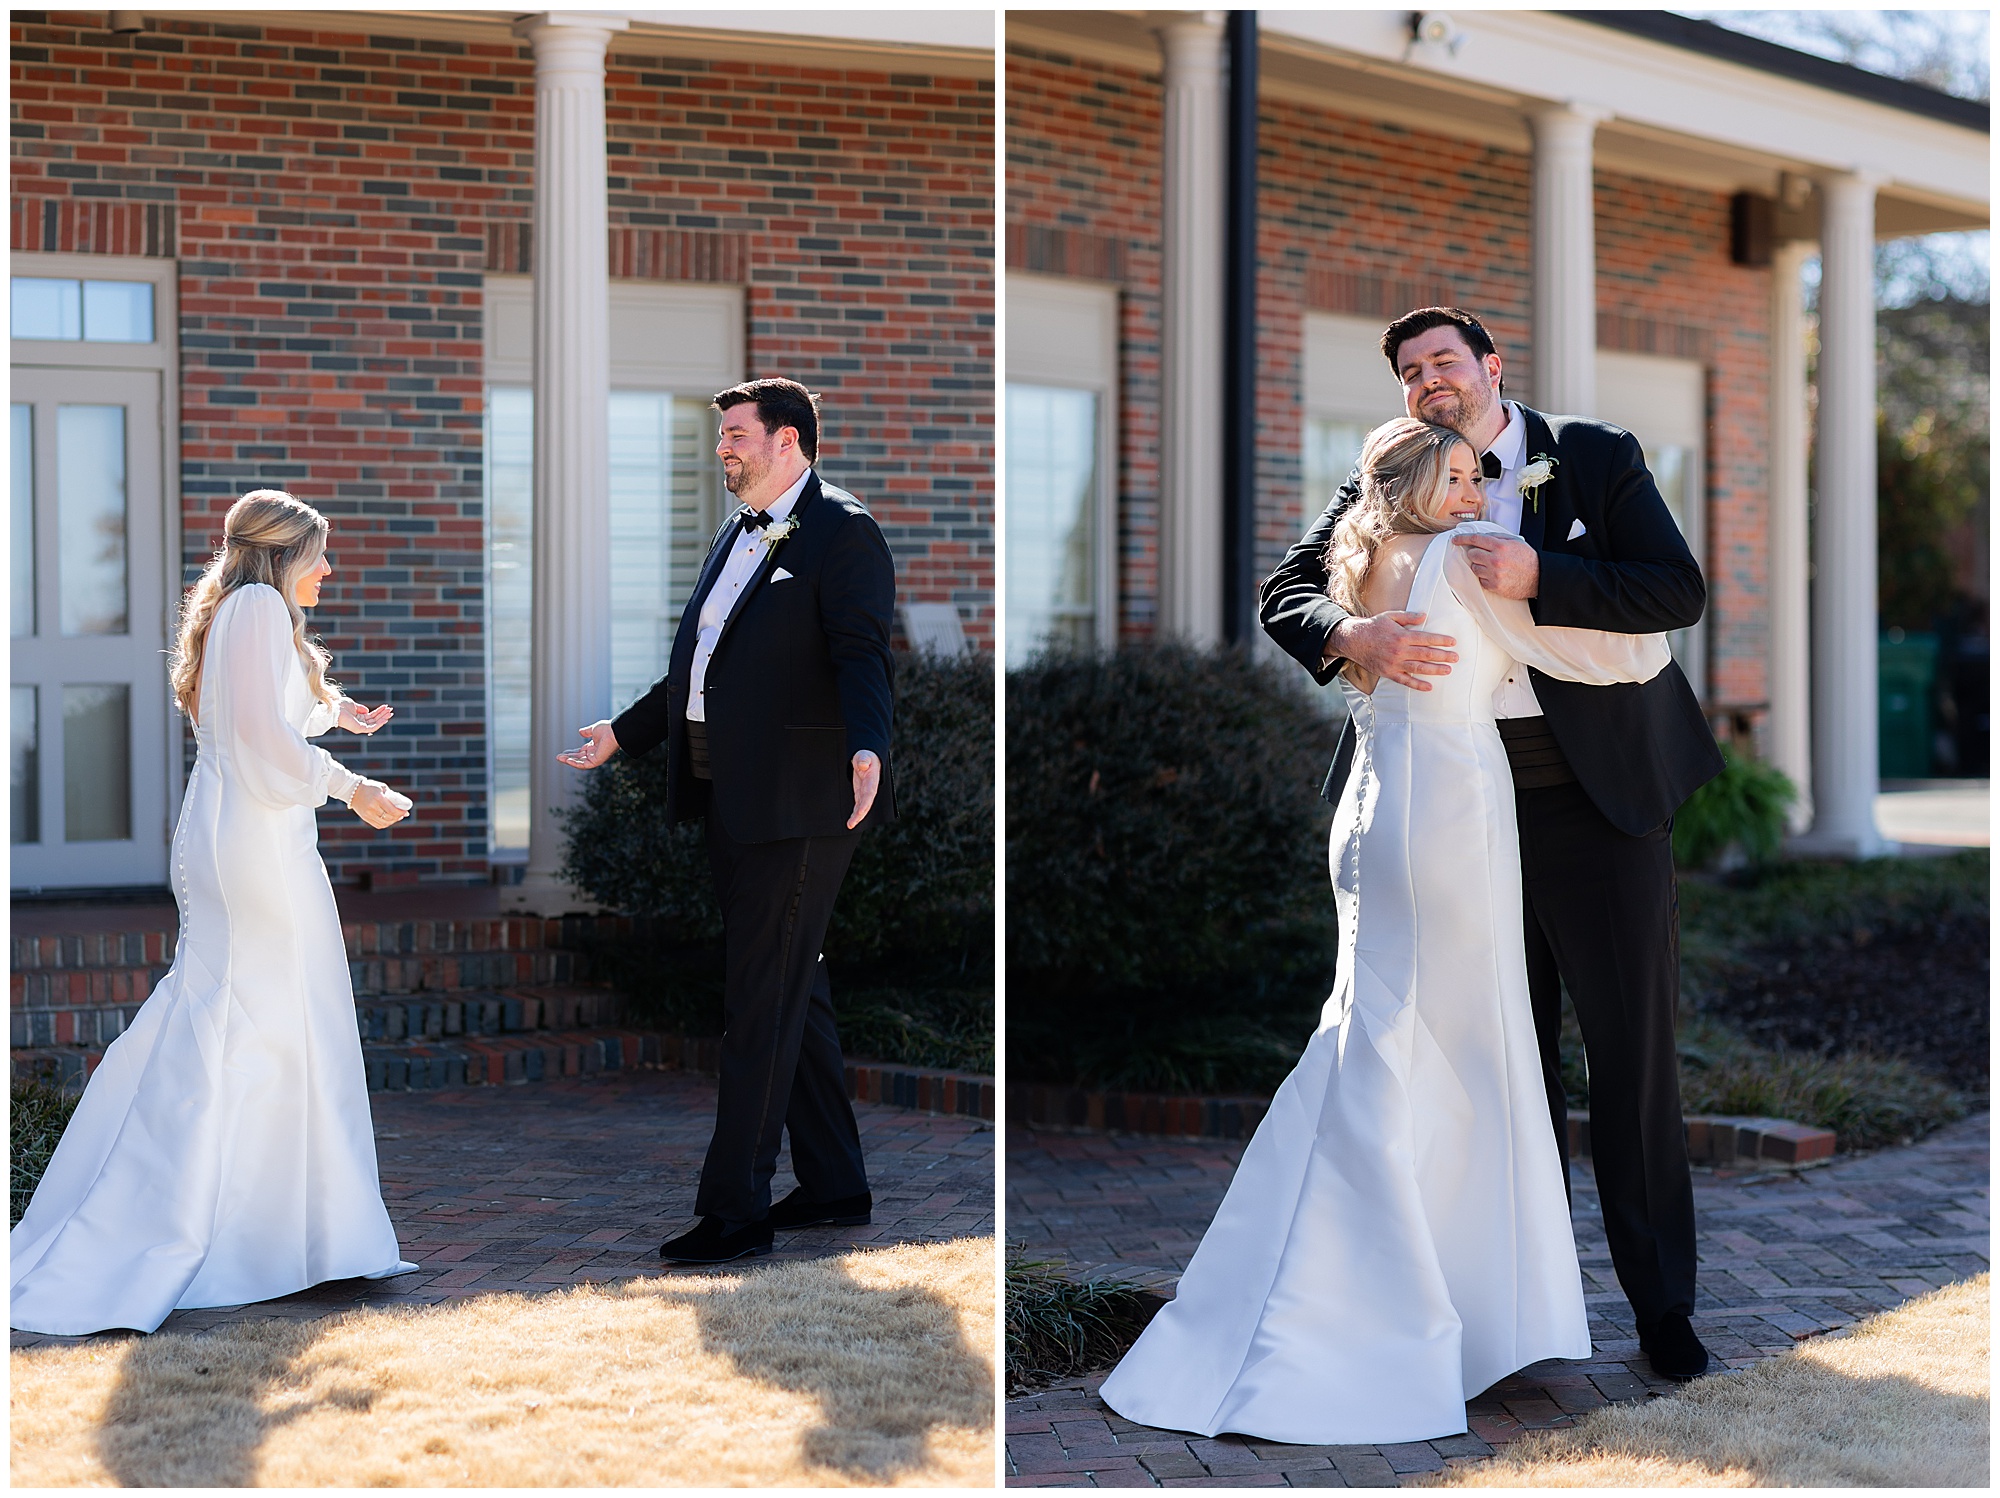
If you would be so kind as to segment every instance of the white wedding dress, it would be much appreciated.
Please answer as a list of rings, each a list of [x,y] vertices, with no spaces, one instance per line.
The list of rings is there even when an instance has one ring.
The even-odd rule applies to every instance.
[[[340,919],[317,845],[314,809],[354,778],[307,738],[333,727],[335,710],[312,697],[292,636],[291,616],[274,588],[247,584],[220,602],[205,645],[197,729],[198,752],[172,846],[174,887],[181,914],[176,960],[126,1032],[107,1048],[11,1242],[11,1326],[25,1331],[76,1335],[115,1327],[152,1331],[176,1308],[228,1306],[281,1297],[324,1281],[407,1271],[380,1193],[371,1117]]]
[[[1486,596],[1447,532],[1426,548],[1406,608],[1428,615],[1423,628],[1456,637],[1459,662],[1426,693],[1383,680],[1369,697],[1342,680],[1357,731],[1355,767],[1332,826],[1331,863],[1341,937],[1337,984],[1305,1053],[1276,1095],[1175,1295],[1101,1387],[1107,1406],[1146,1426],[1313,1444],[1379,1444],[1435,1438],[1466,1430],[1465,1400],[1524,1366],[1546,1358],[1588,1358],[1591,1347],[1559,1157],[1550,1122],[1527,986],[1513,782],[1491,704],[1514,659],[1564,679],[1599,683],[1651,679],[1668,660],[1664,639],[1534,626],[1526,605]]]

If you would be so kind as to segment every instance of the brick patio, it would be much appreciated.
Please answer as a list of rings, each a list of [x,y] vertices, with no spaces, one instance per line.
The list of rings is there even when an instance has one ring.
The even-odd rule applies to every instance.
[[[313,1319],[360,1306],[420,1305],[496,1291],[532,1291],[669,1271],[656,1256],[659,1243],[691,1222],[697,1175],[712,1126],[714,1080],[682,1071],[636,1071],[458,1091],[372,1095],[383,1187],[405,1256],[421,1269],[388,1282],[339,1281],[278,1300],[243,1307],[175,1312],[162,1330],[196,1331],[236,1321],[283,1317]],[[860,1102],[856,1107],[876,1205],[873,1225],[856,1228],[819,1227],[779,1235],[772,1259],[810,1259],[861,1247],[993,1233],[995,1226],[993,1128],[981,1120]],[[14,1333],[15,1348],[90,1340]],[[782,1157],[774,1195],[795,1184]]]
[[[1948,1283],[1986,1271],[1989,1257],[1989,1119],[1982,1114],[1916,1145],[1801,1171],[1696,1170],[1701,1265],[1696,1327],[1717,1359],[1739,1368]],[[1571,1424],[1584,1411],[1607,1403],[1653,1397],[1671,1390],[1640,1356],[1628,1307],[1613,1278],[1588,1165],[1575,1171],[1575,1222],[1594,1346],[1592,1361],[1537,1363],[1468,1404],[1469,1435],[1388,1446],[1301,1447],[1228,1435],[1214,1440],[1140,1427],[1109,1412],[1095,1396],[1101,1373],[1007,1402],[1009,1486],[1394,1486],[1411,1476],[1482,1458],[1528,1431]],[[1036,1253],[1065,1259],[1079,1272],[1103,1270],[1170,1292],[1240,1159],[1241,1144],[1090,1135],[1017,1134],[1009,1148],[1007,1237]]]

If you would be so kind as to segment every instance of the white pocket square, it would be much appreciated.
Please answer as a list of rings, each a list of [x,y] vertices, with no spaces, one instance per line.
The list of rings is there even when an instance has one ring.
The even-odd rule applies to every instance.
[[[769,581],[776,582],[791,579],[794,575],[784,568],[781,567],[774,570]]]
[[[1573,540],[1585,534],[1585,527],[1579,518],[1573,521],[1570,529],[1565,540]]]

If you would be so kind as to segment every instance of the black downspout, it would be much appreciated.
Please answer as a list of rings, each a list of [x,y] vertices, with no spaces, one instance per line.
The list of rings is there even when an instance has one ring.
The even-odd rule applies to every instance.
[[[1230,644],[1249,644],[1256,631],[1255,479],[1257,372],[1256,279],[1257,275],[1258,51],[1256,11],[1235,10],[1228,13],[1229,107],[1226,235],[1223,460],[1223,635]]]

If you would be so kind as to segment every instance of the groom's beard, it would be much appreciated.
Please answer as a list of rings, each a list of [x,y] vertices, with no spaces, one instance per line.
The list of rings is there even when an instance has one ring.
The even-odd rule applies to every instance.
[[[1447,427],[1464,435],[1468,434],[1484,420],[1497,401],[1497,395],[1489,386],[1485,399],[1475,406],[1473,397],[1448,388],[1442,393],[1443,399],[1421,402],[1419,408],[1422,420]]]
[[[725,486],[732,495],[740,494],[747,489],[754,491],[770,469],[770,463],[747,457],[740,457],[733,470],[725,464],[723,476]]]

